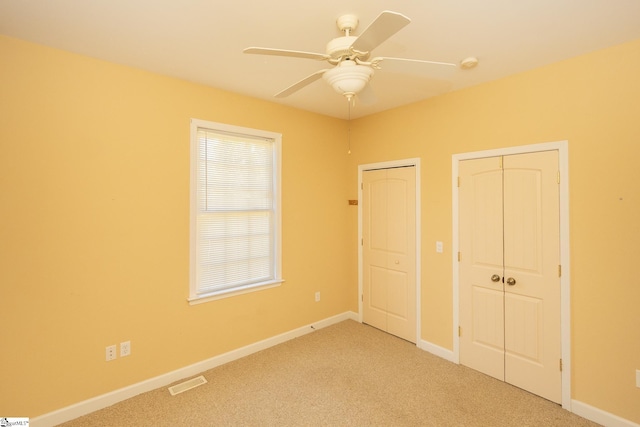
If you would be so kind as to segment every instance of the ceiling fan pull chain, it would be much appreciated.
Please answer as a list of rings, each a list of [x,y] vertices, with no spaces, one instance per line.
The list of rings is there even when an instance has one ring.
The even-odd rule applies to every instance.
[[[350,123],[351,117],[351,100],[348,99],[348,153],[350,156],[351,152],[351,121]]]

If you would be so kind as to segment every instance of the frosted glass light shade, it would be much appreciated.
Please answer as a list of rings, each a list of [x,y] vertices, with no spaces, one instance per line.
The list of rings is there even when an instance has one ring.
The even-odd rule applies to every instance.
[[[349,98],[363,90],[367,83],[368,83],[374,72],[372,68],[368,66],[356,64],[354,61],[344,60],[334,68],[327,71],[323,74],[323,78],[339,93]]]

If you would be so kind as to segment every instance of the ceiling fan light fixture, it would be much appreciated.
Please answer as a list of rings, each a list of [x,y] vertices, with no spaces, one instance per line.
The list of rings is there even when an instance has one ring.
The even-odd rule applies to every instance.
[[[338,93],[345,96],[350,99],[356,94],[362,91],[371,78],[374,72],[371,67],[357,64],[353,61],[346,60],[341,62],[339,65],[332,69],[327,70],[322,76],[334,89]]]
[[[351,102],[357,94],[363,102],[373,102],[372,90],[367,86],[374,73],[374,69],[425,74],[436,79],[447,79],[451,72],[457,68],[455,64],[405,58],[375,57],[370,60],[370,55],[376,48],[411,22],[409,18],[399,13],[387,10],[382,12],[357,36],[351,35],[358,26],[359,21],[357,15],[349,14],[338,17],[336,23],[339,30],[345,34],[330,40],[326,47],[326,53],[321,53],[259,47],[251,47],[244,49],[243,53],[303,58],[328,62],[334,68],[318,70],[274,95],[277,98],[284,98],[306,87],[322,77],[333,89]],[[462,68],[472,68],[477,62],[477,58],[469,58],[461,62]]]

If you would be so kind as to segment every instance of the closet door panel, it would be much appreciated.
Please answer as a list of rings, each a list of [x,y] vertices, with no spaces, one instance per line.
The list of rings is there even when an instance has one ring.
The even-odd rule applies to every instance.
[[[560,326],[559,223],[558,151],[550,151],[491,158],[468,160],[459,162],[460,179],[459,196],[459,225],[461,257],[459,266],[460,358],[461,363],[556,402],[561,402],[561,382],[560,361],[561,349]]]
[[[555,402],[561,402],[561,373],[560,369],[561,347],[560,323],[559,230],[559,204],[558,155],[557,150],[504,157],[504,226],[505,280],[513,279],[516,283],[505,286],[505,381]]]
[[[488,158],[460,162],[459,232],[461,237],[460,244],[461,257],[459,265],[460,278],[459,285],[459,321],[461,328],[460,341],[460,363],[499,379],[504,380],[504,293],[502,280],[503,264],[502,172],[500,158]]]
[[[368,324],[412,342],[416,342],[416,224],[415,167],[400,167],[396,168],[367,171],[363,173],[363,321]]]

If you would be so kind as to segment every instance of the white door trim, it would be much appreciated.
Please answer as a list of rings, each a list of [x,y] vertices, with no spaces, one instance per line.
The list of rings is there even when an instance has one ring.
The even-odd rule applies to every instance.
[[[416,344],[420,343],[421,333],[421,277],[420,273],[421,269],[421,225],[420,178],[421,174],[420,169],[420,158],[412,158],[408,159],[375,163],[358,165],[358,200],[363,201],[362,188],[363,181],[362,177],[363,171],[378,169],[385,169],[399,167],[407,167],[411,166],[415,167],[415,173],[416,229],[416,317]],[[358,319],[361,324],[363,320],[363,303],[362,299],[363,291],[363,252],[362,241],[363,237],[362,226],[362,205],[360,202],[358,205]]]
[[[459,250],[458,197],[457,183],[459,162],[463,160],[546,151],[558,150],[560,174],[560,262],[562,267],[561,284],[561,334],[562,356],[562,407],[571,411],[571,356],[570,311],[570,269],[569,226],[569,189],[568,156],[568,140],[537,144],[457,154],[452,155],[452,232],[453,298],[453,361],[459,364],[459,339],[458,335],[459,319],[459,288],[458,255]]]

